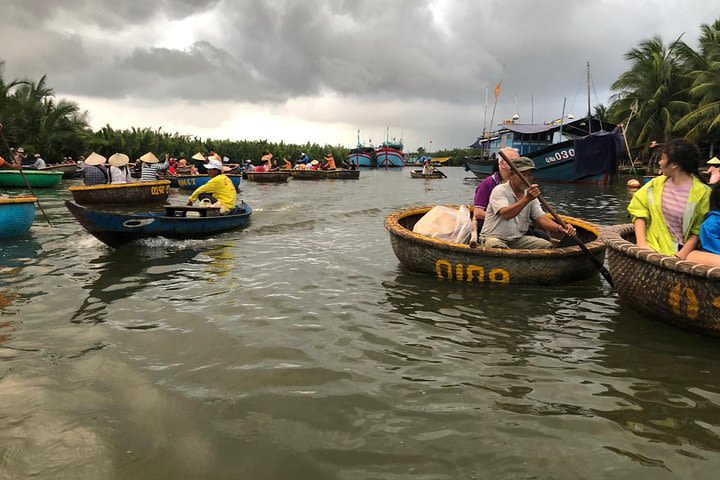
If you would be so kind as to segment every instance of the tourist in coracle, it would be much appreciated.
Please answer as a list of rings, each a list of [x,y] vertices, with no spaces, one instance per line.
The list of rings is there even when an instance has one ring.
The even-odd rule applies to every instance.
[[[18,169],[22,168],[20,166],[13,163],[7,162],[4,158],[0,156],[0,169]]]
[[[255,169],[254,168],[250,159],[246,159],[244,164],[243,169],[246,172],[251,172]]]
[[[526,234],[530,225],[533,221],[541,228],[549,232],[574,236],[576,232],[574,227],[568,224],[566,229],[546,216],[541,207],[538,198],[540,194],[537,184],[532,184],[530,188],[525,189],[525,184],[519,176],[511,172],[506,183],[501,184],[494,188],[491,193],[479,242],[482,246],[497,248],[526,249],[547,249],[553,245],[549,240]],[[531,184],[534,177],[535,166],[533,161],[526,157],[519,157],[511,161],[517,169]]]
[[[83,173],[83,183],[87,186],[100,185],[109,183],[109,172],[105,166],[106,158],[94,152],[84,161],[85,166]]]
[[[298,159],[297,164],[308,164],[312,161],[311,160],[304,152],[301,152],[299,160]]]
[[[282,169],[285,170],[291,170],[293,167],[292,163],[286,158],[283,158],[284,165],[283,165]]]
[[[720,160],[716,157],[714,157],[706,163],[707,169],[705,173],[709,175],[708,185],[714,185],[720,183]]]
[[[160,165],[159,160],[151,151],[139,158],[142,163],[142,171],[140,179],[141,182],[153,182],[158,180],[158,172],[166,171],[169,167],[169,155],[166,154],[165,162]]]
[[[129,159],[127,155],[120,153],[114,153],[108,160],[109,165],[110,181],[111,184],[121,184],[130,183],[131,179],[130,175],[130,171],[128,167]]]
[[[473,218],[477,225],[476,229],[479,234],[482,229],[486,214],[486,210],[489,203],[491,193],[495,187],[506,181],[509,177],[511,172],[510,168],[498,154],[495,172],[490,176],[485,178],[476,188],[473,203]],[[519,157],[518,149],[510,148],[505,148],[501,150],[511,162]]]
[[[324,158],[323,164],[320,168],[323,170],[336,170],[336,164],[333,156],[332,153],[327,153]]]
[[[634,194],[628,208],[633,221],[637,245],[665,255],[673,255],[684,260],[689,253],[697,248],[699,241],[699,232],[702,221],[709,208],[710,188],[702,183],[696,176],[700,154],[698,149],[693,143],[683,139],[676,139],[664,144],[659,163],[661,175],[654,178]]]
[[[22,165],[23,162],[26,158],[24,148],[20,147],[13,154],[13,162],[18,165]]]
[[[422,174],[432,174],[434,170],[434,167],[433,167],[430,159],[427,159],[423,161]]]
[[[196,189],[189,198],[187,203],[190,207],[201,195],[206,194],[209,198],[213,206],[220,207],[220,214],[224,214],[233,213],[236,209],[236,199],[237,191],[230,178],[222,173],[222,163],[217,160],[210,160],[207,164],[203,165],[207,171],[210,180],[205,184]]]
[[[46,163],[39,153],[35,153],[34,156],[34,162],[31,167],[32,168],[38,170],[36,169],[41,169],[46,168]]]
[[[316,160],[312,160],[308,166],[306,166],[306,169],[313,170],[318,170],[319,168],[319,162]]]
[[[712,186],[710,195],[709,204],[710,209],[701,225],[699,235],[700,245],[700,249],[689,252],[686,258],[689,261],[706,265],[712,267],[720,267],[720,181]]]

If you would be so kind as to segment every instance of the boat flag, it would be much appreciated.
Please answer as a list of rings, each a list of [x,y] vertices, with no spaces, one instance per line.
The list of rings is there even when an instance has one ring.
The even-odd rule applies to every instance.
[[[495,90],[495,96],[496,100],[499,96],[501,91],[501,83],[503,82],[500,82],[496,85]]]

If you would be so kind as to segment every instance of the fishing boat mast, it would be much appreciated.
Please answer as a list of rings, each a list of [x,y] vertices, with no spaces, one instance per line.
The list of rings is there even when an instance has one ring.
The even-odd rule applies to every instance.
[[[587,80],[587,103],[588,109],[587,113],[588,133],[591,135],[592,131],[591,118],[592,120],[591,111],[591,106],[590,101],[591,103],[590,90],[590,70],[589,61],[587,61],[587,74],[586,72]]]

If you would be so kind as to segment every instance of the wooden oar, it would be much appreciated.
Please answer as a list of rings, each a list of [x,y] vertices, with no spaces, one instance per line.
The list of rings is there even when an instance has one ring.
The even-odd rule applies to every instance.
[[[581,249],[592,261],[598,268],[601,274],[612,288],[614,287],[614,283],[610,274],[606,267],[594,256],[583,242],[577,235],[571,237]],[[544,199],[542,195],[538,195],[538,199],[546,210],[551,214],[554,219],[563,229],[567,229],[567,223],[561,218],[550,204]],[[500,151],[498,153],[508,165],[515,175],[519,176],[527,187],[530,188],[531,184],[517,168],[507,157],[504,152]]]
[[[52,227],[52,225],[49,220],[40,203],[39,198],[35,195],[27,178],[25,174],[22,169],[22,164],[20,164],[19,171],[25,182],[27,187],[31,194],[36,200],[36,202],[44,217],[48,225]],[[0,122],[0,135],[7,150],[10,156],[12,157],[12,152],[9,145],[4,136],[2,132],[3,125]]]
[[[447,176],[441,171],[437,169],[435,169],[435,173],[436,172],[442,175],[443,178],[447,178]]]

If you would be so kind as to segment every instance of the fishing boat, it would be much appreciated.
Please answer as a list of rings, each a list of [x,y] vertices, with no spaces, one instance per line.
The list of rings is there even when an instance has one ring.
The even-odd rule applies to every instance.
[[[720,268],[712,268],[660,254],[649,249],[638,247],[634,242],[634,228],[632,224],[610,226],[602,230],[602,237],[608,246],[608,267],[621,300],[650,318],[664,321],[675,325],[713,335],[720,335]]]
[[[566,124],[505,124],[497,131],[478,140],[469,147],[480,149],[482,154],[466,158],[466,168],[470,170],[479,178],[484,178],[492,174],[496,153],[503,148],[509,147],[518,149],[520,155],[530,158],[536,164],[535,179],[547,181],[582,183],[610,183],[616,175],[622,144],[622,132],[615,125],[597,120],[580,119]]]
[[[89,209],[67,199],[64,204],[81,225],[91,234],[104,243],[112,247],[118,247],[134,240],[159,236],[174,239],[188,239],[205,238],[220,233],[238,229],[245,227],[249,222],[252,209],[244,202],[239,207],[239,213],[219,216],[219,207],[167,205],[164,213],[123,214]],[[188,212],[195,212],[198,216],[187,216]]]
[[[177,175],[175,179],[179,188],[183,190],[193,190],[207,183],[211,178],[207,175]],[[224,174],[230,178],[233,184],[237,188],[239,188],[241,178],[241,174]]]
[[[65,164],[52,165],[36,170],[43,172],[62,172],[63,176],[61,177],[64,179],[69,179],[76,178],[79,172],[77,163],[67,163]]]
[[[76,202],[84,205],[89,204],[130,204],[163,203],[167,200],[170,192],[170,181],[166,180],[161,180],[153,182],[138,182],[122,184],[105,184],[89,186],[73,186],[68,188]]]
[[[367,147],[360,144],[355,148],[350,150],[347,157],[347,162],[356,167],[375,168],[376,164],[375,150],[374,147]]]
[[[288,181],[291,177],[290,172],[286,170],[284,171],[258,172],[244,172],[250,182],[251,181],[261,183],[284,183]]]
[[[295,179],[300,180],[320,180],[326,178],[325,172],[321,170],[303,169],[293,169],[289,171],[291,176]]]
[[[33,196],[17,196],[15,197],[0,197],[0,238],[7,238],[21,236],[28,232],[34,220],[35,214],[35,203],[38,199]]]
[[[331,170],[324,171],[325,175],[325,178],[331,179],[348,180],[354,180],[359,179],[360,174],[360,170],[354,170],[337,169]]]
[[[438,179],[445,178],[445,176],[442,172],[438,171],[434,171],[431,173],[423,173],[422,170],[412,170],[411,173],[411,178],[418,179]]]
[[[564,238],[557,248],[539,250],[521,249],[506,249],[479,247],[473,248],[465,244],[455,243],[412,232],[415,223],[433,207],[423,206],[391,212],[385,219],[385,228],[389,231],[393,250],[399,261],[409,269],[434,275],[442,279],[460,281],[465,283],[534,284],[552,284],[582,280],[598,274],[597,267],[571,239]],[[571,217],[562,218],[576,228],[578,237],[582,240],[595,258],[602,262],[605,255],[605,245],[599,237],[599,227],[583,220]]]
[[[403,152],[403,145],[402,141],[395,143],[387,141],[375,150],[376,164],[378,168],[399,168],[405,166],[405,158]]]
[[[34,170],[22,170],[22,172],[18,170],[0,170],[0,187],[27,188],[28,183],[33,188],[51,188],[57,186],[60,182],[63,176],[63,172],[46,172]]]

